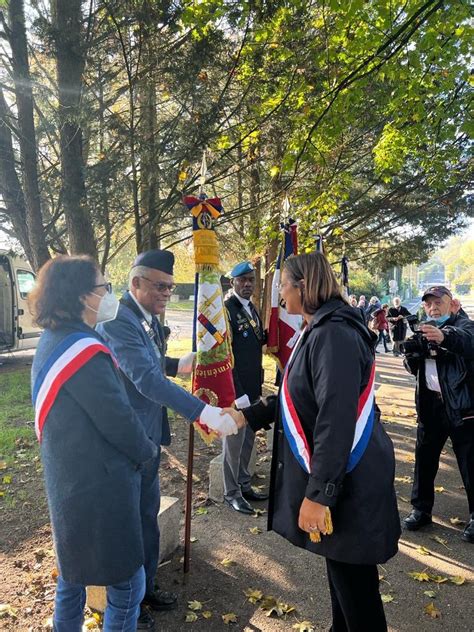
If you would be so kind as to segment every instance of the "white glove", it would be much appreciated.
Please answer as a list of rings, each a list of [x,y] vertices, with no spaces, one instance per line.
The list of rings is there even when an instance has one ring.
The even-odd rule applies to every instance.
[[[236,408],[240,409],[247,408],[251,406],[251,403],[247,394],[244,394],[235,400],[235,404]]]
[[[238,433],[238,428],[231,416],[227,413],[221,416],[220,411],[221,413],[222,408],[209,405],[206,405],[202,412],[199,421],[209,427],[209,428],[218,432],[223,436],[225,436]]]
[[[177,372],[180,374],[188,374],[192,373],[194,367],[196,352],[191,352],[179,358],[178,364],[178,368]]]

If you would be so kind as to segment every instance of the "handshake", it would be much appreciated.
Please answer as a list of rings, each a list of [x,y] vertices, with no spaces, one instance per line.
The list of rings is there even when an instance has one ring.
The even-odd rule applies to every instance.
[[[246,425],[246,421],[244,416],[240,411],[233,408],[222,408],[209,405],[206,405],[203,410],[200,416],[199,421],[218,433],[222,436],[237,434],[238,430]]]

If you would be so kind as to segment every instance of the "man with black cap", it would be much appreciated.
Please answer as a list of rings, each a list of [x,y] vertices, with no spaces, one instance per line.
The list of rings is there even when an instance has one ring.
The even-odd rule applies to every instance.
[[[236,265],[230,273],[232,289],[230,297],[225,301],[232,332],[232,347],[234,359],[233,379],[236,392],[236,399],[235,403],[238,408],[245,408],[261,396],[263,379],[262,362],[262,347],[265,343],[266,338],[261,319],[255,307],[250,300],[255,288],[256,279],[254,266],[247,260]],[[254,515],[254,510],[248,501],[261,501],[267,499],[268,495],[253,489],[250,483],[249,463],[254,443],[255,436],[250,426],[240,429],[237,435],[223,438],[223,462],[224,496],[225,501],[233,510],[246,514]]]
[[[474,544],[474,323],[459,307],[459,302],[454,300],[450,290],[443,286],[434,286],[427,290],[422,298],[428,322],[419,326],[428,344],[427,349],[405,354],[405,368],[417,377],[417,388],[416,401],[418,417],[414,480],[411,501],[414,510],[403,520],[407,530],[417,530],[433,522],[431,514],[434,501],[434,483],[439,464],[440,455],[446,441],[450,436],[466,492],[469,506],[470,517],[462,535],[464,541]]]
[[[167,358],[165,341],[162,327],[156,316],[163,313],[174,287],[173,278],[174,255],[167,250],[152,250],[140,254],[135,260],[129,275],[129,291],[124,293],[116,319],[100,325],[97,329],[111,348],[119,364],[129,399],[148,435],[158,445],[169,445],[171,440],[166,407],[171,408],[191,422],[198,418],[209,427],[224,435],[237,433],[238,428],[230,415],[221,416],[219,408],[207,405],[168,379],[165,375],[174,376],[178,373],[187,374],[192,373],[194,354],[190,353],[179,359]],[[160,502],[160,492],[158,474],[160,451],[157,456],[142,469],[141,490],[141,512],[146,582],[146,592],[142,605],[137,630],[154,629],[154,620],[144,605],[158,611],[173,609],[177,604],[176,594],[155,588],[155,579],[159,556],[159,530],[157,520]]]

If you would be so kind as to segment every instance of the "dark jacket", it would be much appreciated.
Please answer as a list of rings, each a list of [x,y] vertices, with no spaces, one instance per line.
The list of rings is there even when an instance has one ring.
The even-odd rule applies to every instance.
[[[401,305],[399,308],[393,306],[389,308],[387,318],[392,328],[391,331],[392,337],[394,341],[402,341],[406,338],[407,326],[405,320],[393,320],[400,315],[405,317],[411,314],[408,309]]]
[[[121,582],[132,576],[144,561],[140,509],[140,491],[141,477],[139,466],[157,455],[157,448],[148,438],[130,406],[119,374],[108,354],[100,353],[93,357],[63,385],[46,419],[41,446],[41,455],[59,572],[66,581],[86,585],[107,585]],[[32,367],[33,382],[55,347],[70,333],[81,331],[102,341],[99,335],[81,321],[73,325],[53,331],[45,330],[40,339]]]
[[[256,326],[252,325],[250,315],[236,296],[232,295],[224,302],[226,307],[231,327],[232,337],[232,348],[234,360],[233,378],[237,399],[246,393],[251,402],[259,398],[262,393],[263,374],[262,365],[262,347],[265,343],[265,334],[260,316],[254,321]]]
[[[334,560],[356,564],[382,564],[396,553],[400,526],[393,483],[395,467],[393,447],[377,416],[368,446],[358,465],[346,475],[346,468],[354,436],[359,398],[368,382],[374,359],[373,347],[375,335],[368,331],[358,311],[334,298],[319,308],[307,327],[289,368],[288,387],[312,453],[311,475],[306,474],[293,455],[283,431],[279,414],[276,421],[269,508],[269,527],[296,545]],[[308,534],[298,528],[299,510],[304,497],[331,507],[335,533],[322,539],[322,543],[311,543]],[[277,406],[277,396],[272,396],[243,411],[254,431],[265,422],[271,422]]]
[[[466,422],[474,424],[474,322],[461,310],[456,314],[452,315],[442,328],[444,339],[440,347],[438,355],[435,357],[441,392],[447,415],[453,425],[458,426]],[[407,355],[404,362],[406,369],[417,377],[416,402],[419,423],[429,424],[432,398],[438,396],[427,388],[425,376],[425,357],[414,357]]]

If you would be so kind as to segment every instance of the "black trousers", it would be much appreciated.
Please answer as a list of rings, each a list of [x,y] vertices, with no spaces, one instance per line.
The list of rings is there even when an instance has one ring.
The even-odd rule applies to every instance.
[[[361,565],[349,564],[326,559],[327,568],[332,607],[332,623],[331,632],[387,632],[387,626],[382,602],[379,590],[378,570],[376,565]]]
[[[440,454],[449,436],[450,437],[467,496],[470,514],[474,513],[474,420],[466,420],[461,426],[453,427],[446,414],[443,402],[435,393],[428,395],[430,399],[429,415],[418,425],[415,458],[415,470],[411,501],[414,508],[431,514],[434,502],[434,484],[439,465]]]

